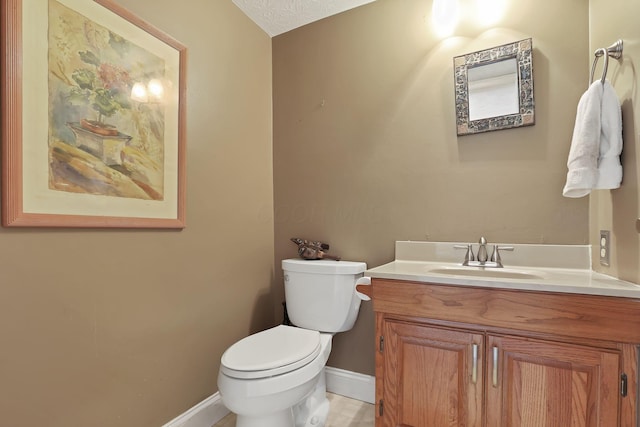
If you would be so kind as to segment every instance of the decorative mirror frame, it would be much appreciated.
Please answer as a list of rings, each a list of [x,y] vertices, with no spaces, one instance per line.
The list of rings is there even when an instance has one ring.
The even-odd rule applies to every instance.
[[[488,49],[454,57],[455,100],[457,132],[458,136],[525,126],[535,125],[532,56],[532,38],[522,40]],[[470,121],[469,116],[468,70],[476,66],[490,64],[510,58],[516,58],[518,71],[519,112],[514,114],[492,117]]]

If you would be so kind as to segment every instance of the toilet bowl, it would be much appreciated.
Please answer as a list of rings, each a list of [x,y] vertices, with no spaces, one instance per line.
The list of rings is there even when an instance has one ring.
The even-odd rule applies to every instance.
[[[367,298],[354,290],[357,283],[368,283],[362,276],[367,264],[359,262],[320,260],[322,261],[282,260],[285,283],[285,296],[290,320],[295,326],[280,325],[246,337],[229,347],[223,354],[218,379],[218,388],[223,402],[228,409],[236,414],[236,427],[324,427],[329,411],[329,402],[326,397],[325,366],[330,354],[333,334],[351,329],[357,317],[361,300]]]
[[[236,427],[292,427],[300,425],[323,426],[329,411],[324,375],[324,368],[331,350],[332,335],[289,326],[282,325],[250,336],[236,343],[224,353],[218,379],[218,385],[224,405],[231,411],[237,414]],[[266,354],[261,350],[268,341],[273,342]],[[293,355],[290,350],[298,343],[300,349]],[[296,404],[306,401],[306,406]]]

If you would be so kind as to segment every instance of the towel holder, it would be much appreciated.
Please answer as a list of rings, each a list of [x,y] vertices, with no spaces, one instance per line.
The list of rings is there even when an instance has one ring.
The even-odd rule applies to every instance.
[[[597,49],[594,53],[595,57],[592,66],[590,76],[590,84],[592,83],[596,66],[598,61],[600,57],[604,57],[604,66],[601,79],[601,83],[604,84],[606,78],[608,67],[608,61],[610,56],[615,59],[619,59],[622,57],[623,47],[623,41],[624,40],[620,39],[607,48],[601,48]]]

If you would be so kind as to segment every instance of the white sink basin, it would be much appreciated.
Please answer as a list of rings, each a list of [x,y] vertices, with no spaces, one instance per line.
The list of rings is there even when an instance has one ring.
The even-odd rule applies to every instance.
[[[480,287],[541,292],[569,293],[632,298],[640,300],[640,283],[628,282],[591,270],[591,246],[584,245],[513,244],[514,252],[504,252],[503,261],[506,268],[481,267],[477,265],[467,266],[461,264],[463,255],[452,242],[433,242],[399,241],[396,245],[396,259],[386,264],[367,270],[364,275],[376,279],[385,279],[453,286]]]
[[[427,272],[431,274],[436,274],[458,276],[465,276],[489,278],[504,279],[543,279],[542,275],[533,273],[528,271],[503,268],[464,267],[428,267]]]

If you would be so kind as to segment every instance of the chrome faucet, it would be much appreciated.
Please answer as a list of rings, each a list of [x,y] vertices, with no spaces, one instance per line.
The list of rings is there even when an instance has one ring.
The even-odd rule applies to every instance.
[[[488,259],[487,248],[486,250],[487,241],[485,237],[481,237],[479,240],[479,246],[477,256],[477,261],[481,263],[486,263]]]
[[[454,245],[454,248],[459,249],[466,249],[467,251],[462,265],[464,266],[488,268],[503,268],[503,266],[500,255],[500,250],[514,251],[514,246],[501,246],[497,244],[493,245],[493,251],[491,257],[489,258],[487,250],[487,241],[485,237],[481,237],[479,240],[479,245],[477,253],[477,256],[474,256],[472,244]]]

